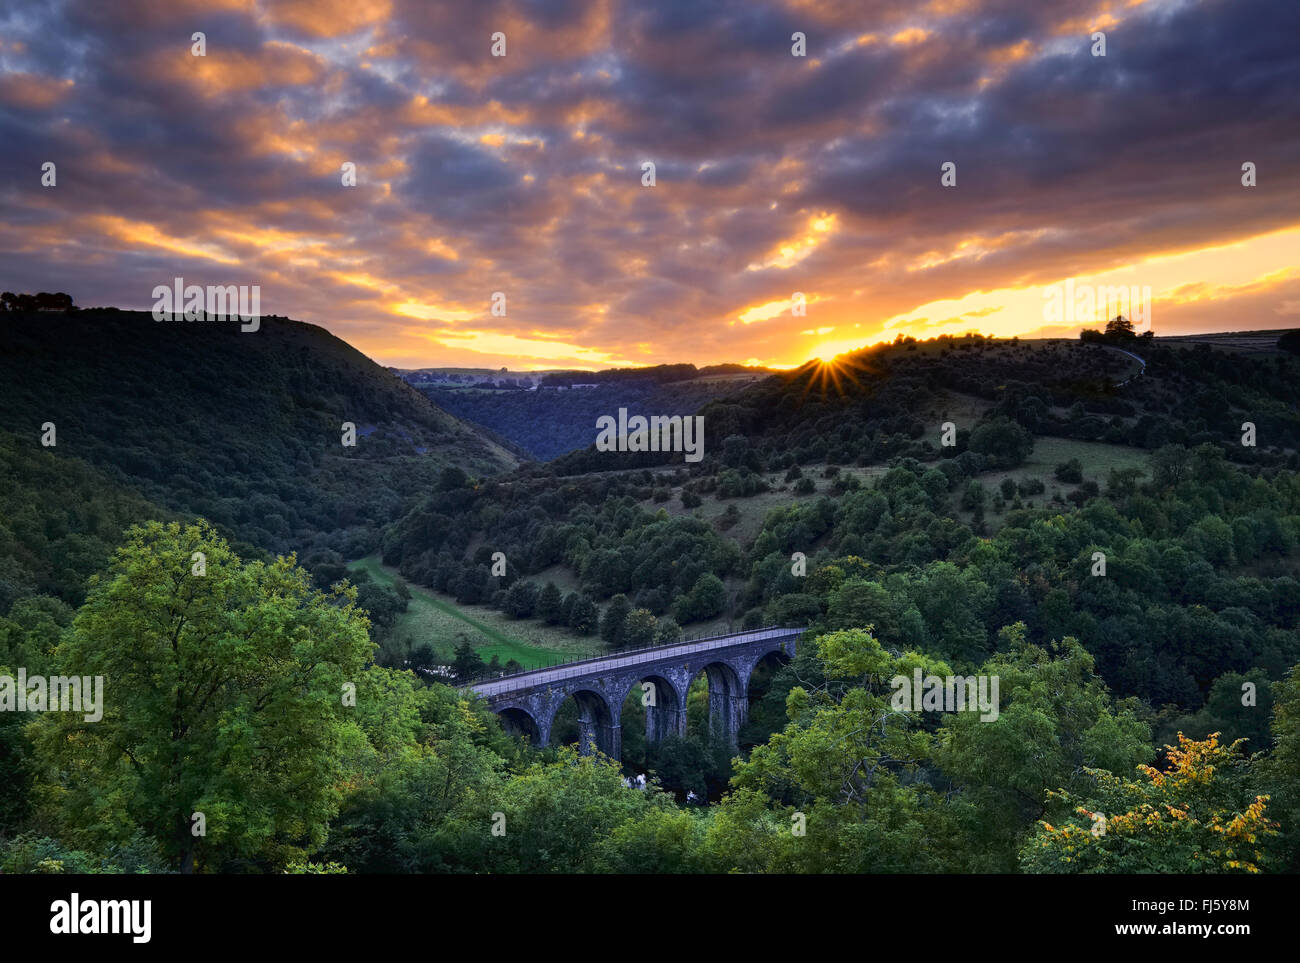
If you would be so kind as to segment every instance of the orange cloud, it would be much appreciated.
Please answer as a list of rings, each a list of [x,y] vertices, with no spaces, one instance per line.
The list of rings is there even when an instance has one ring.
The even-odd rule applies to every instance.
[[[30,109],[49,109],[64,99],[73,90],[74,80],[40,76],[28,73],[0,73],[0,102]]]
[[[266,21],[274,25],[291,27],[311,36],[325,38],[346,35],[380,23],[387,19],[392,9],[391,0],[263,0],[261,9]]]
[[[153,224],[113,215],[94,215],[85,220],[86,227],[95,230],[130,247],[153,247],[189,257],[202,258],[224,264],[238,264],[238,260],[216,246],[187,238],[167,234]]]
[[[207,43],[205,56],[194,56],[189,45],[178,45],[177,49],[156,57],[157,73],[162,81],[186,85],[205,97],[217,97],[239,92],[254,90],[268,85],[285,86],[303,86],[318,83],[325,72],[325,61],[315,53],[290,43],[279,41],[266,41],[255,56],[232,50],[223,50],[211,41]]]

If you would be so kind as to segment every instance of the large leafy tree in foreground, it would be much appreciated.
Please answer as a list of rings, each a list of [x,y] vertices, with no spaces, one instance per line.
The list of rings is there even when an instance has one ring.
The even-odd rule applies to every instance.
[[[999,634],[1002,649],[979,668],[984,678],[998,677],[1000,714],[907,712],[894,707],[892,678],[910,679],[915,668],[945,678],[952,672],[946,663],[913,651],[891,652],[869,630],[851,629],[823,634],[815,642],[827,683],[812,689],[792,687],[786,701],[790,723],[736,765],[735,791],[716,809],[708,840],[722,866],[756,872],[985,872],[1014,870],[1020,844],[1042,810],[1046,789],[1074,785],[1073,774],[1087,765],[1121,772],[1150,757],[1147,730],[1128,705],[1115,705],[1083,648],[1070,638],[1046,648],[1026,643],[1024,626],[1017,622]],[[803,814],[805,835],[796,831]]]
[[[674,809],[670,796],[654,787],[641,791],[625,786],[618,765],[601,755],[581,756],[571,747],[562,747],[552,763],[537,762],[493,787],[480,788],[473,805],[464,807],[435,831],[449,864],[461,871],[500,873],[575,873],[614,868],[625,870],[639,857],[650,856],[651,862],[637,869],[641,872],[675,871],[693,865],[692,853],[681,848],[692,840],[695,826]],[[655,851],[655,841],[677,840],[669,851]],[[634,825],[656,810],[659,814],[653,825]]]
[[[1115,703],[1102,680],[1095,674],[1093,657],[1072,637],[1042,646],[1027,641],[1024,624],[1016,623],[999,632],[999,651],[982,665],[982,674],[999,679],[999,716],[991,722],[974,713],[958,713],[944,717],[934,758],[944,773],[961,791],[953,799],[969,835],[970,869],[983,872],[1013,872],[1020,843],[1045,811],[1045,793],[1055,788],[1082,789],[1083,772],[1090,769],[1123,774],[1152,759],[1149,730],[1132,702]]]
[[[48,713],[32,727],[43,773],[42,801],[63,818],[66,838],[91,848],[119,842],[140,831],[155,842],[171,864],[185,872],[198,868],[281,867],[319,846],[336,807],[340,748],[355,728],[345,701],[346,683],[356,683],[372,651],[365,615],[354,606],[354,588],[323,595],[291,558],[244,564],[209,526],[154,523],[132,529],[105,577],[92,580],[88,599],[54,654],[59,673],[104,677],[103,719],[89,723],[78,713]]]
[[[737,765],[733,792],[716,811],[707,844],[717,862],[729,869],[752,872],[933,872],[947,870],[954,827],[940,795],[928,786],[921,767],[933,751],[933,736],[919,726],[918,716],[892,708],[890,679],[899,674],[910,678],[913,668],[946,676],[947,665],[912,651],[897,656],[884,649],[870,631],[853,629],[822,634],[815,643],[828,683],[815,689],[793,688],[787,698],[788,725]]]

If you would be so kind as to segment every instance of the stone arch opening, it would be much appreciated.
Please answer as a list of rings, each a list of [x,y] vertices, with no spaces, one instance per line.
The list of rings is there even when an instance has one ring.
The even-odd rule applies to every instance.
[[[710,741],[719,742],[735,749],[739,731],[747,716],[747,704],[746,688],[735,668],[725,662],[715,662],[704,665],[696,674],[690,683],[698,699],[701,684],[707,687],[707,734]]]
[[[671,737],[684,737],[686,733],[685,704],[675,684],[664,675],[652,672],[631,682],[621,705],[620,720],[622,739],[622,759],[628,772],[641,772],[650,767],[660,745]]]
[[[658,744],[668,737],[684,735],[685,729],[684,707],[675,687],[667,678],[659,675],[647,675],[634,686],[632,691],[640,694],[645,713],[645,736],[648,744]]]
[[[612,707],[602,694],[593,690],[583,689],[572,693],[558,708],[552,727],[552,739],[557,744],[569,744],[576,743],[581,754],[590,754],[593,748],[615,759],[620,757],[621,747],[618,707]]]
[[[540,727],[532,715],[522,708],[510,707],[498,711],[497,714],[501,721],[504,731],[513,736],[523,735],[533,746],[539,746],[543,744]]]
[[[761,656],[752,667],[746,682],[746,721],[741,729],[738,740],[739,746],[746,749],[766,740],[772,733],[781,729],[786,721],[784,706],[760,705],[771,689],[775,676],[792,661],[789,655],[780,650],[772,650]]]
[[[792,661],[789,655],[779,650],[773,650],[766,653],[757,660],[751,670],[746,685],[747,694],[751,704],[761,698],[769,689],[773,678],[781,669],[789,665]]]

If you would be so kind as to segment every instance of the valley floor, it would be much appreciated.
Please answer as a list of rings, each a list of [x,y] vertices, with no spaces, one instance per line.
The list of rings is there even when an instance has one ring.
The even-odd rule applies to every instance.
[[[407,649],[428,641],[440,658],[450,660],[461,637],[466,638],[485,662],[497,655],[502,664],[513,659],[526,668],[537,668],[599,653],[602,649],[598,636],[580,637],[536,620],[514,620],[489,607],[457,604],[451,596],[433,592],[427,588],[410,584],[411,599],[407,610],[398,617],[390,636]],[[376,554],[351,562],[349,570],[365,570],[373,581],[383,585],[392,585],[398,576],[395,568],[382,565]]]

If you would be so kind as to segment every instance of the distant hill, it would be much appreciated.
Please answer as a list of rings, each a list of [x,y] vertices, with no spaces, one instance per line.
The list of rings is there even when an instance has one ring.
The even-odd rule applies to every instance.
[[[524,377],[502,375],[495,381],[462,373],[463,385],[445,380],[449,373],[428,381],[424,372],[404,372],[402,376],[443,409],[489,430],[522,447],[533,457],[544,462],[594,443],[596,419],[603,415],[616,415],[619,408],[626,408],[630,414],[691,414],[711,401],[732,396],[775,373],[768,369],[723,364],[699,369],[690,364],[591,372],[534,372],[537,380],[530,385]]]
[[[1075,341],[943,337],[921,343],[904,339],[841,355],[832,365],[816,361],[744,387],[701,408],[705,429],[705,459],[722,457],[728,438],[772,467],[814,463],[866,466],[901,456],[936,458],[940,424],[951,418],[962,433],[975,427],[956,415],[967,404],[982,418],[1002,417],[1016,422],[1032,433],[1153,449],[1167,443],[1230,442],[1229,457],[1246,458],[1237,439],[1246,420],[1259,428],[1259,454],[1250,453],[1251,461],[1293,462],[1300,447],[1300,415],[1296,408],[1297,369],[1290,357],[1280,352],[1258,353],[1234,344],[1231,336],[1203,336],[1193,341],[1157,338],[1128,345],[1125,353],[1112,346]],[[552,468],[562,475],[683,463],[681,454],[598,452],[590,445],[556,460]]]
[[[276,552],[332,549],[350,557],[365,554],[377,544],[380,529],[436,484],[442,469],[454,465],[477,478],[502,473],[519,461],[507,448],[445,411],[349,345],[317,326],[274,317],[263,319],[259,332],[240,332],[238,324],[210,321],[156,323],[149,313],[93,309],[76,312],[4,312],[0,316],[0,466],[9,487],[0,539],[10,543],[10,577],[26,586],[34,580],[58,581],[44,552],[45,529],[98,534],[110,518],[112,527],[168,512],[205,516],[248,544]],[[98,492],[113,507],[86,518],[85,499]],[[343,423],[356,425],[356,446],[343,447]],[[55,425],[55,446],[40,444],[45,423]],[[50,485],[60,463],[65,483]]]
[[[528,388],[538,385],[550,371],[514,371],[507,369],[440,367],[430,367],[417,369],[389,368],[392,372],[409,384],[418,387],[425,384],[456,387],[461,386],[466,387],[480,385],[492,387],[515,388]]]

